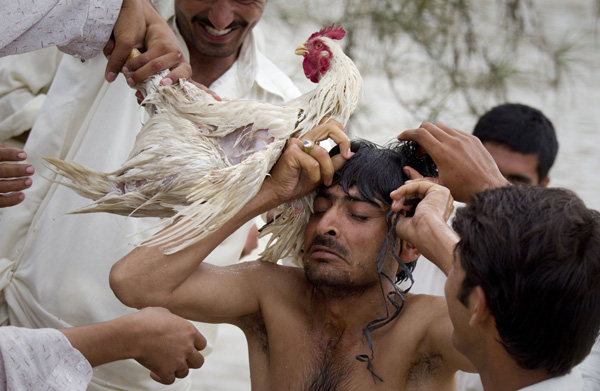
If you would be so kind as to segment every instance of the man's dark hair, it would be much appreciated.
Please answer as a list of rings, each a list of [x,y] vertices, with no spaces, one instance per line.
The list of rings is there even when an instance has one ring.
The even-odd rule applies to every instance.
[[[410,166],[425,177],[437,177],[437,168],[427,153],[417,144],[413,142],[403,142],[395,141],[382,146],[363,139],[356,139],[351,142],[351,149],[354,154],[334,176],[333,185],[340,185],[346,193],[355,186],[361,195],[369,201],[375,203],[379,201],[390,207],[392,201],[389,194],[404,184],[408,178],[403,172],[403,167]],[[339,153],[339,147],[337,146],[329,152],[331,156]]]
[[[417,144],[413,142],[403,142],[395,141],[382,146],[364,139],[356,139],[351,142],[351,151],[355,153],[344,165],[340,170],[335,172],[332,185],[340,185],[347,194],[350,188],[355,186],[361,195],[367,200],[373,203],[381,202],[385,205],[391,206],[392,201],[389,194],[404,184],[409,179],[403,172],[403,167],[408,166],[413,168],[425,177],[437,177],[437,168],[428,154]],[[400,282],[409,277],[401,270],[397,277]],[[411,273],[416,265],[416,261],[406,264]],[[330,152],[331,156],[339,153],[339,147],[335,146]]]
[[[473,133],[477,137],[483,142],[489,142],[502,145],[513,151],[525,154],[534,154],[539,157],[537,171],[540,182],[546,177],[555,160],[558,150],[558,143],[553,124],[542,112],[534,108],[521,104],[513,104],[507,103],[493,108],[483,115],[476,124]]]
[[[518,365],[526,370],[544,370],[553,377],[566,374],[589,353],[598,335],[600,324],[600,215],[597,211],[586,208],[583,202],[573,193],[564,189],[527,186],[521,185],[489,190],[475,195],[467,206],[458,210],[453,225],[460,238],[455,251],[465,274],[457,299],[466,305],[468,296],[474,287],[481,286],[495,320],[501,343]]]
[[[390,193],[403,185],[408,178],[402,171],[405,166],[412,167],[424,176],[431,177],[437,176],[437,169],[432,160],[420,146],[413,142],[395,142],[380,146],[366,140],[358,139],[351,142],[351,149],[354,154],[344,165],[341,169],[335,172],[332,185],[340,185],[345,193],[349,194],[350,188],[355,187],[366,200],[375,204],[379,201],[385,205],[391,206]],[[383,317],[377,318],[367,324],[363,330],[364,335],[371,354],[361,354],[355,358],[360,361],[367,363],[367,368],[370,372],[375,383],[383,380],[375,374],[372,361],[374,354],[370,332],[386,325],[398,316],[403,306],[404,299],[397,285],[394,285],[394,291],[384,293],[382,279],[394,282],[389,276],[382,272],[383,266],[390,253],[393,253],[395,240],[395,218],[390,212],[388,219],[390,230],[379,251],[377,266],[382,294],[395,309],[393,313],[388,313]],[[394,255],[400,266],[399,271],[395,277],[396,283],[412,278],[411,274],[416,264],[416,260],[405,265]],[[340,153],[337,146],[329,152],[331,156]]]

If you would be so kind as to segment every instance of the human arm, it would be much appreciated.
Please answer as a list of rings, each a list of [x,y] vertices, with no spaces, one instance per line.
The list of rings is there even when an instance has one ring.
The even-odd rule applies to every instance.
[[[427,306],[428,310],[432,315],[426,329],[422,347],[425,351],[438,352],[443,358],[443,365],[441,369],[447,372],[449,376],[454,376],[458,370],[469,373],[476,373],[477,370],[471,361],[465,356],[454,346],[453,339],[454,327],[449,315],[447,302],[444,297],[439,297],[429,296]]]
[[[173,69],[168,79],[175,82],[180,78],[191,78],[191,68],[185,61],[178,43],[172,31],[148,0],[94,0],[82,1],[75,5],[65,0],[44,0],[33,2],[20,0],[7,3],[0,21],[0,27],[6,27],[0,41],[0,56],[17,54],[57,45],[62,52],[84,59],[92,58],[105,48],[105,54],[110,56],[105,75],[108,82],[114,81],[125,64],[132,75],[133,81],[137,83],[165,69]],[[147,52],[146,56],[130,64],[126,64],[127,58],[134,47]]]
[[[398,189],[391,193],[393,212],[399,212],[405,209],[404,204],[406,200],[420,199],[412,217],[406,217],[402,212],[396,225],[396,232],[399,237],[409,242],[417,248],[419,252],[434,263],[447,275],[452,266],[454,248],[459,239],[457,235],[447,223],[449,217],[453,209],[453,199],[448,189],[427,179],[415,179],[407,182]]]
[[[19,204],[24,200],[25,196],[21,191],[30,187],[32,183],[30,176],[34,174],[34,168],[31,164],[9,163],[5,162],[15,162],[24,161],[27,156],[23,150],[9,147],[4,144],[0,144],[0,208],[13,206]]]
[[[59,64],[64,55],[55,48],[47,48],[33,52],[0,58],[0,142],[13,138],[25,143],[27,132],[32,128],[35,120],[45,101],[47,92],[52,82]],[[12,145],[21,148],[24,145]]]
[[[161,84],[166,85],[177,83],[180,78],[191,79],[191,66],[186,61],[175,35],[167,23],[148,0],[124,0],[122,9],[114,28],[113,36],[103,50],[109,60],[106,70],[106,79],[110,82],[116,79],[118,73],[122,71],[126,76],[128,84],[132,87],[163,70],[170,69],[171,71],[161,80]],[[133,58],[128,57],[134,47],[139,49],[144,53]],[[137,25],[136,29],[131,27]]]
[[[0,330],[0,390],[50,390],[85,391],[92,377],[92,368],[80,352],[73,348],[65,336],[57,330],[51,328],[31,329],[22,327],[2,326]]]
[[[487,189],[506,186],[510,183],[503,177],[493,159],[477,137],[439,123],[433,124],[425,121],[418,129],[404,131],[398,136],[399,140],[416,142],[431,156],[439,171],[439,183],[449,189],[456,200],[462,202],[468,202],[470,196]]]
[[[240,259],[248,255],[258,247],[258,241],[259,231],[257,225],[253,224],[247,237],[241,254]]]
[[[4,3],[0,25],[3,29],[3,33],[0,39],[0,56],[22,53],[52,46],[59,46],[65,53],[88,59],[99,53],[108,40],[121,8],[122,0],[91,0],[76,2],[61,0],[41,0],[33,2],[22,0],[17,0]]]
[[[301,140],[293,138],[289,140],[286,149],[263,183],[257,195],[243,207],[237,215],[220,228],[197,243],[171,255],[165,255],[160,247],[139,247],[115,264],[110,275],[110,284],[117,297],[127,305],[139,308],[150,305],[163,306],[187,318],[207,322],[229,322],[241,315],[256,312],[259,307],[258,296],[262,284],[255,278],[247,278],[254,268],[246,265],[236,265],[223,272],[218,268],[202,262],[207,255],[228,236],[247,221],[283,203],[307,194],[323,182],[331,182],[335,168],[339,167],[348,156],[349,142],[337,121],[330,121],[309,131],[303,138],[313,140],[322,140],[329,137],[341,145],[343,151],[347,151],[344,157],[337,156],[332,159],[325,149],[316,145],[310,155],[300,150]]]
[[[132,358],[151,371],[151,376],[155,381],[165,384],[171,384],[175,379],[187,376],[190,368],[200,368],[205,361],[199,351],[206,346],[206,340],[189,321],[172,314],[164,308],[148,308],[135,313],[121,317],[114,320],[87,326],[74,327],[60,330],[67,338],[73,347],[77,349],[89,361],[90,365],[95,366],[119,360]]]

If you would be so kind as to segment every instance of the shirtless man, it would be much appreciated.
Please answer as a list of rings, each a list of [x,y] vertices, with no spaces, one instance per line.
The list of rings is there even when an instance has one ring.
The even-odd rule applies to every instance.
[[[173,255],[164,255],[158,247],[139,247],[122,259],[112,268],[110,282],[117,297],[127,305],[139,308],[153,305],[162,306],[183,317],[204,322],[230,323],[242,328],[248,343],[252,390],[455,390],[455,373],[458,369],[472,371],[472,366],[451,344],[452,327],[443,297],[403,294],[394,289],[393,278],[406,270],[400,264],[414,261],[419,256],[414,247],[389,235],[394,232],[386,215],[391,205],[390,192],[404,183],[403,167],[407,164],[405,153],[354,143],[350,152],[350,143],[338,124],[330,120],[302,137],[306,140],[323,140],[330,136],[340,147],[341,153],[331,158],[326,150],[318,146],[304,152],[301,139],[291,139],[286,150],[258,193],[234,219],[204,240]],[[202,262],[206,255],[233,231],[255,216],[318,188],[313,213],[306,227],[302,268],[283,266],[267,262],[246,262],[226,267],[218,267]],[[384,249],[381,259],[378,254],[387,238],[391,246]],[[449,216],[452,200],[449,195],[447,201]],[[400,306],[404,305],[396,318],[395,306]],[[452,265],[439,265],[447,270]]]

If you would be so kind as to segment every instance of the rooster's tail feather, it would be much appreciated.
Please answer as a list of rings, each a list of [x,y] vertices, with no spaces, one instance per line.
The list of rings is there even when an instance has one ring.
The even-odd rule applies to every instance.
[[[164,230],[141,242],[140,245],[149,246],[162,246],[166,247],[165,254],[171,254],[179,251],[197,242],[217,230],[239,212],[247,202],[257,194],[266,176],[274,163],[264,157],[263,153],[256,153],[239,164],[226,168],[213,171],[201,178],[188,197],[190,205],[182,209],[174,216],[160,223],[165,225],[175,221],[176,223]]]
[[[109,178],[108,174],[92,170],[76,162],[67,162],[59,159],[51,158],[44,158],[44,160],[52,165],[45,164],[46,167],[56,174],[68,179],[70,182],[55,181],[70,188],[78,194],[86,198],[96,201],[103,197],[109,192],[117,190],[115,185]]]

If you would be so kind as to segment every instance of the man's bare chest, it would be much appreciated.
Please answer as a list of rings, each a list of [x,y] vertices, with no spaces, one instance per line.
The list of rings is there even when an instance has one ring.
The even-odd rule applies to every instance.
[[[315,330],[299,328],[273,331],[268,335],[266,327],[261,327],[263,334],[248,341],[251,352],[251,374],[253,381],[253,389],[258,390],[346,391],[363,390],[411,390],[428,389],[414,386],[430,383],[428,379],[434,378],[440,364],[439,357],[428,357],[415,354],[415,348],[409,340],[404,344],[385,338],[374,338],[372,352],[362,333],[357,333],[351,338],[343,338],[322,330]]]

